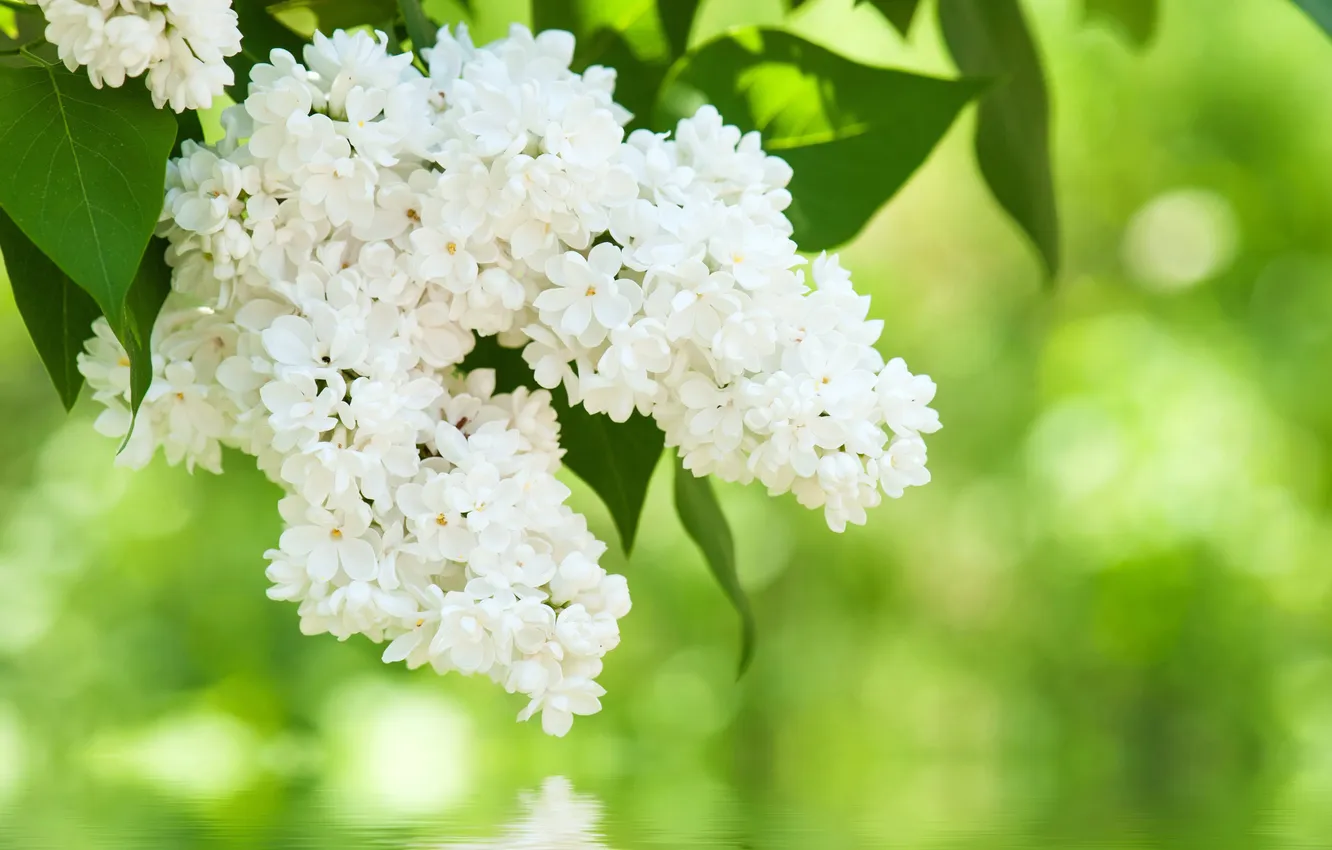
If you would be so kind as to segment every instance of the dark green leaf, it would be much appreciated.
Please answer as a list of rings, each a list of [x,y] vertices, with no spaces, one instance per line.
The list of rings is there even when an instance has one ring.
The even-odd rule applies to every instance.
[[[900,34],[905,37],[909,32],[911,24],[918,7],[920,0],[857,0],[857,5],[863,2],[868,2],[881,12]]]
[[[1327,34],[1332,35],[1332,0],[1293,0],[1293,2],[1318,24]]]
[[[27,237],[67,275],[94,298],[117,331],[126,326],[126,298],[161,210],[166,160],[176,136],[176,123],[170,113],[156,110],[142,85],[94,90],[85,73],[54,67],[0,68],[0,180],[0,204]]]
[[[1051,175],[1049,104],[1042,67],[1017,0],[940,0],[939,14],[947,45],[961,71],[968,75],[993,77],[996,82],[981,99],[975,145],[979,166],[996,199],[1033,240],[1051,276],[1058,272],[1060,260],[1059,228]]]
[[[677,460],[674,487],[676,508],[684,528],[705,556],[709,568],[741,618],[742,636],[739,674],[743,675],[752,659],[756,635],[756,626],[750,603],[737,575],[734,546],[729,526],[707,478],[696,477]]]
[[[230,97],[238,103],[245,99],[248,91],[250,73],[255,64],[269,63],[270,54],[273,49],[282,48],[292,53],[297,59],[301,59],[305,40],[276,19],[270,12],[264,0],[234,0],[233,5],[243,37],[241,51],[226,60],[235,75],[233,84],[227,90]],[[393,0],[388,0],[391,11]]]
[[[679,57],[687,51],[689,37],[701,0],[657,0],[658,13],[673,57]]]
[[[412,43],[413,51],[420,62],[425,62],[420,57],[420,50],[427,48],[433,48],[436,42],[436,34],[439,28],[431,23],[421,6],[420,0],[398,0],[398,5],[402,14],[408,36]]]
[[[1156,27],[1159,12],[1157,0],[1086,0],[1085,13],[1088,18],[1104,18],[1119,26],[1140,46],[1150,40]],[[1332,2],[1327,7],[1332,11]]]
[[[552,402],[560,424],[560,443],[566,451],[562,462],[587,483],[605,503],[616,525],[626,555],[632,550],[650,479],[664,444],[664,436],[653,420],[635,413],[627,422],[617,423],[600,414],[590,414],[580,406],[570,407],[564,388],[552,390]],[[476,347],[462,365],[462,369],[493,368],[497,374],[497,392],[508,392],[519,386],[537,387],[536,383],[519,350],[501,347],[493,336],[479,339]]]
[[[113,322],[118,337],[131,359],[131,412],[135,415],[152,381],[152,366],[150,344],[154,323],[170,290],[171,270],[165,260],[168,243],[162,237],[154,237],[150,242],[126,298],[124,319],[118,328]]]
[[[579,34],[579,26],[577,6],[577,0],[533,0],[532,9],[533,31],[538,32],[550,29],[560,29]]]
[[[697,49],[674,66],[662,90],[655,127],[665,130],[706,102],[715,105],[727,121],[745,130],[760,130],[766,150],[785,159],[795,171],[789,187],[794,200],[787,212],[802,250],[816,251],[842,244],[856,235],[872,214],[904,184],[946,132],[961,108],[982,88],[978,81],[939,79],[856,63],[784,31],[750,28],[732,32]]]
[[[16,304],[37,350],[66,409],[72,409],[84,380],[77,368],[77,356],[82,350],[84,341],[91,336],[91,324],[102,313],[92,298],[75,284],[31,242],[4,212],[0,209],[0,249]]]
[[[197,111],[187,110],[176,115],[177,129],[175,142],[172,149],[171,156],[176,157],[180,156],[183,144],[187,139],[202,144],[204,139],[204,134]]]

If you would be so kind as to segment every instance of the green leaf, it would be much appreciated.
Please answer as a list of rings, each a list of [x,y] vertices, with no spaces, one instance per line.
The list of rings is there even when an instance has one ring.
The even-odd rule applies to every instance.
[[[235,75],[233,83],[227,90],[228,95],[239,104],[247,97],[251,69],[257,64],[268,63],[271,51],[278,48],[287,50],[300,60],[302,56],[305,40],[274,17],[264,0],[234,0],[233,9],[237,13],[239,27],[243,35],[240,52],[228,58],[227,63]],[[393,0],[388,0],[391,11]]]
[[[82,350],[84,342],[91,334],[91,324],[101,313],[95,302],[48,259],[22,232],[4,212],[0,209],[0,249],[16,304],[40,357],[66,409],[72,409],[84,381],[77,367],[77,356]]]
[[[975,144],[980,169],[997,201],[1033,240],[1051,277],[1057,273],[1060,263],[1059,227],[1051,174],[1049,105],[1043,70],[1017,0],[940,0],[939,15],[947,45],[960,70],[966,75],[994,77],[995,83],[981,100]]]
[[[336,29],[346,29],[363,25],[382,27],[385,21],[396,16],[397,12],[396,0],[286,0],[270,7],[270,13],[278,14],[300,10],[311,12],[317,19],[319,32],[330,33]]]
[[[176,122],[170,113],[156,110],[142,85],[95,90],[84,73],[71,74],[63,66],[0,68],[0,185],[0,205],[34,244],[95,300],[118,332],[126,326],[126,298],[161,210],[166,160],[176,136]]]
[[[166,262],[167,240],[155,236],[150,242],[126,298],[124,318],[119,326],[113,323],[117,336],[126,349],[131,361],[131,414],[136,415],[142,401],[151,384],[153,372],[150,346],[151,336],[155,321],[170,290],[171,270]]]
[[[853,238],[873,214],[907,181],[945,134],[961,108],[983,88],[975,80],[946,80],[860,64],[783,31],[747,27],[705,44],[675,64],[662,89],[655,126],[665,130],[706,102],[715,105],[727,122],[763,133],[764,149],[785,159],[795,171],[789,187],[794,200],[787,212],[802,250],[816,251],[837,246]]]
[[[689,37],[701,0],[658,0],[657,4],[658,14],[673,57],[679,57],[687,51]]]
[[[571,407],[563,386],[550,392],[560,426],[560,442],[565,451],[563,463],[592,488],[606,505],[618,530],[625,553],[632,552],[649,482],[664,445],[664,436],[653,420],[636,413],[623,423],[617,423],[602,414],[589,414],[582,406]],[[508,392],[519,386],[538,387],[519,349],[501,347],[494,337],[483,337],[462,365],[461,369],[494,368],[497,375],[496,392]]]
[[[1126,32],[1135,43],[1141,46],[1150,40],[1156,27],[1159,13],[1157,0],[1085,0],[1085,15],[1089,18],[1104,18],[1116,24]],[[1328,3],[1328,9],[1332,11],[1332,3]]]
[[[856,5],[865,2],[870,2],[891,24],[904,37],[909,33],[910,27],[919,4],[920,0],[856,0]]]
[[[420,56],[421,49],[432,48],[435,44],[438,27],[431,23],[422,8],[419,0],[398,0],[398,5],[401,11],[413,50],[418,62],[425,62]]]
[[[1300,8],[1326,32],[1332,36],[1332,0],[1292,0]]]
[[[729,526],[707,478],[696,477],[677,460],[674,487],[676,509],[685,530],[704,555],[710,570],[740,616],[742,628],[741,653],[738,675],[743,675],[752,660],[756,637],[756,625],[750,603],[737,575],[734,546]]]

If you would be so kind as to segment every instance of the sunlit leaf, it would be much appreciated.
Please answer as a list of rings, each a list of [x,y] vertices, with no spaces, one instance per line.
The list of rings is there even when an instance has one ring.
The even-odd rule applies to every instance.
[[[979,167],[995,198],[1032,239],[1052,277],[1060,265],[1059,227],[1051,172],[1049,104],[1043,69],[1017,0],[940,0],[939,15],[948,47],[963,74],[993,78],[994,83],[981,98],[975,144]]]
[[[1135,43],[1142,45],[1150,40],[1155,30],[1159,13],[1157,0],[1086,0],[1085,13],[1089,19],[1100,18],[1107,20],[1125,32]]]
[[[31,242],[4,212],[0,209],[0,250],[16,305],[41,359],[66,409],[73,407],[83,383],[76,359],[86,339],[91,336],[91,323],[102,314],[93,299],[62,272]]]
[[[727,122],[762,133],[764,149],[785,159],[795,171],[789,188],[794,200],[787,213],[795,228],[796,239],[804,250],[816,251],[848,242],[921,165],[951,125],[959,111],[982,87],[974,80],[945,80],[856,63],[784,31],[749,28],[735,31],[696,49],[675,65],[662,90],[654,127],[665,130],[706,102],[716,106]]]
[[[589,485],[605,503],[617,528],[624,551],[630,552],[636,537],[650,479],[664,444],[664,436],[653,420],[636,413],[623,423],[617,423],[602,414],[590,414],[580,406],[570,407],[564,388],[552,390],[552,401],[560,426],[560,442],[565,451],[563,463]],[[462,369],[492,368],[497,371],[497,392],[508,392],[519,386],[538,387],[519,350],[501,347],[493,336],[479,339],[475,349],[463,363]]]
[[[756,626],[751,606],[737,574],[733,539],[725,516],[706,477],[696,477],[677,460],[674,481],[675,504],[683,527],[702,552],[710,570],[740,616],[742,633],[739,672],[742,676],[752,660],[756,636]]]

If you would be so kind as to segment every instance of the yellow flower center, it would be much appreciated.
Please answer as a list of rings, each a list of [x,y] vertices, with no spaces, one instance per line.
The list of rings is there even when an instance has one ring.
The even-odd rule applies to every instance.
[[[447,243],[446,248],[447,252],[451,255],[455,255],[457,251],[457,243],[450,241],[452,242]]]
[[[444,513],[438,513],[435,519],[437,525],[442,526],[448,526],[448,520]]]

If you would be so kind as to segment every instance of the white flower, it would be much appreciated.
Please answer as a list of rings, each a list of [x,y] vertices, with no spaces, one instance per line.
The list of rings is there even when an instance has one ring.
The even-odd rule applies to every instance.
[[[519,714],[519,721],[525,721],[534,715],[536,711],[541,710],[542,728],[547,734],[562,737],[571,729],[574,715],[587,715],[599,712],[601,708],[599,697],[605,696],[605,690],[593,680],[580,677],[569,677],[549,687],[538,697],[534,697],[527,707]]]
[[[315,581],[326,582],[333,580],[340,570],[350,579],[367,581],[377,576],[377,563],[375,547],[370,538],[371,511],[362,503],[352,502],[346,506],[332,511],[313,506],[307,507],[303,517],[305,524],[293,525],[283,532],[278,547],[291,558],[304,560],[310,578]]]
[[[467,594],[455,591],[445,594],[440,610],[438,627],[428,649],[432,657],[444,660],[454,668],[468,674],[487,672],[496,661],[496,644],[489,628],[491,619],[485,608]]]
[[[621,268],[620,249],[608,243],[595,245],[586,257],[570,251],[547,262],[546,272],[554,287],[543,292],[533,301],[533,305],[540,313],[543,321],[563,334],[577,338],[581,344],[591,347],[600,343],[612,329],[619,327],[629,320],[641,299],[638,287],[632,281],[615,279]]]

